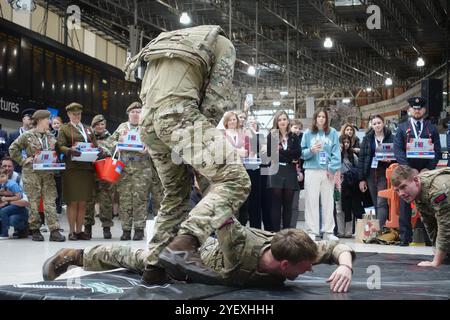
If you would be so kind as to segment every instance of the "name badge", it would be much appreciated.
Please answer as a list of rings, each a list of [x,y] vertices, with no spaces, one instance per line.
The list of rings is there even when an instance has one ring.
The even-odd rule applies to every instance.
[[[375,156],[372,160],[371,167],[371,168],[375,169],[378,168],[378,162],[379,162]]]
[[[327,163],[327,152],[323,151],[319,152],[319,164],[322,165],[326,165]]]
[[[432,159],[435,159],[434,145],[431,140],[431,139],[422,138],[416,139],[415,138],[410,140],[407,144],[406,150],[406,154],[407,158]]]

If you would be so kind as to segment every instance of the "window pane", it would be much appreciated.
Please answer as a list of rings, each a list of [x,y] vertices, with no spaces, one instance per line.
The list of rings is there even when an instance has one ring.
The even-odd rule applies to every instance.
[[[95,109],[92,103],[92,68],[85,66],[84,71],[84,75],[83,92],[84,90],[83,99],[83,106],[88,110],[95,110]]]
[[[9,90],[19,93],[20,92],[19,83],[18,57],[19,53],[19,46],[20,44],[19,39],[11,36],[8,37],[7,61],[7,86]]]
[[[63,106],[65,103],[65,94],[66,86],[64,73],[65,63],[65,59],[63,56],[56,54],[56,85],[55,83],[56,89],[56,93],[55,98],[58,105],[59,106]]]
[[[45,93],[46,93],[45,97],[48,102],[54,102],[55,88],[55,53],[48,50],[46,50],[45,53]]]
[[[33,99],[39,100],[43,100],[44,96],[44,79],[43,56],[43,49],[37,46],[33,46],[33,70],[32,91]]]
[[[6,86],[6,61],[7,41],[7,35],[4,33],[0,32],[0,88],[5,88]]]
[[[32,80],[31,75],[31,71],[30,73],[32,62],[32,47],[31,43],[27,40],[22,38],[21,42],[20,61],[20,83],[21,87],[20,90],[21,94],[29,98],[31,94],[31,84]]]
[[[75,62],[71,59],[66,58],[66,79],[65,83],[66,89],[66,105],[76,101],[76,99],[74,95],[74,66]]]

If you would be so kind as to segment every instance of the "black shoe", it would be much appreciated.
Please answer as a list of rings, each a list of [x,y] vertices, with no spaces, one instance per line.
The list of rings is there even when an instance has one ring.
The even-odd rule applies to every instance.
[[[103,235],[104,239],[111,239],[112,237],[111,230],[110,232],[110,227],[103,227]]]
[[[84,234],[86,234],[89,239],[81,239],[84,240],[90,240],[92,237],[92,225],[85,225],[84,228]]]
[[[144,285],[159,285],[164,284],[170,282],[170,280],[167,275],[164,269],[159,267],[148,265],[147,264],[144,271],[142,276],[141,281]]]
[[[133,238],[134,242],[135,241],[143,240],[144,236],[144,234],[143,230],[139,229],[135,230]]]
[[[129,231],[125,231],[124,229],[122,236],[120,238],[121,241],[126,241],[131,240],[131,233],[130,229]]]
[[[404,246],[409,246],[409,242],[407,241],[401,241],[399,245],[399,246],[406,247]]]
[[[32,230],[32,241],[44,241],[44,238],[39,229],[35,229],[37,230]]]
[[[13,234],[13,238],[16,239],[21,239],[28,238],[29,233],[28,230],[24,229],[25,230],[19,230],[14,232]]]

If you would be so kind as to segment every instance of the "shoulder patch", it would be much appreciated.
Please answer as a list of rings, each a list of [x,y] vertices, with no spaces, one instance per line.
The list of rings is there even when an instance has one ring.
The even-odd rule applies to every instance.
[[[447,199],[447,195],[444,193],[438,195],[432,200],[432,204],[438,204]]]

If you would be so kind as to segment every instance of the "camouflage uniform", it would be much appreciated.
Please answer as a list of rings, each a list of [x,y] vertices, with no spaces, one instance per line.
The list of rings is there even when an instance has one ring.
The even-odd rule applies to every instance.
[[[95,224],[95,203],[99,203],[100,209],[100,220],[102,223],[102,227],[113,227],[113,210],[112,205],[116,186],[101,180],[96,177],[94,191],[93,200],[86,203],[86,212],[84,226],[91,226]],[[101,134],[94,133],[97,140],[98,146],[106,148],[105,144],[105,140],[112,135],[106,130]]]
[[[275,233],[252,228],[244,227],[236,221],[232,224],[229,224],[217,231],[217,239],[209,237],[200,249],[201,257],[204,264],[222,275],[226,284],[233,286],[271,286],[282,285],[286,278],[279,275],[258,272],[257,269],[260,257],[270,247],[270,243]],[[117,245],[107,246],[99,245],[84,250],[84,269],[90,271],[97,271],[108,270],[122,267],[138,273],[143,273],[145,266],[145,262],[149,253],[141,249],[133,249],[128,246],[121,246]],[[355,253],[349,246],[333,241],[317,241],[318,256],[314,264],[326,263],[330,264],[334,263],[338,264],[338,258],[342,252],[350,252],[354,259]]]
[[[450,168],[444,168],[425,172],[418,175],[421,183],[421,191],[415,201],[416,206],[421,215],[422,220],[424,224],[431,241],[436,248],[446,252],[450,252]]]
[[[44,209],[45,213],[45,219],[50,231],[59,230],[59,224],[56,217],[56,206],[55,201],[57,194],[53,171],[34,171],[32,162],[24,165],[25,160],[22,156],[22,150],[25,150],[27,157],[34,157],[38,151],[45,150],[55,150],[56,144],[56,139],[50,131],[43,133],[38,132],[37,129],[31,129],[20,136],[12,143],[9,149],[10,154],[14,161],[22,166],[22,179],[24,190],[29,199],[30,207],[29,224],[30,230],[39,230],[41,223],[39,212],[40,199],[43,198]]]
[[[134,221],[134,230],[144,230],[147,216],[147,208],[149,189],[152,184],[152,177],[151,160],[148,154],[135,151],[128,151],[124,150],[120,152],[120,160],[125,163],[125,168],[123,169],[121,178],[117,185],[117,189],[119,193],[119,202],[120,218],[122,222],[122,227],[123,231],[131,231]],[[125,136],[129,130],[140,130],[140,127],[133,125],[128,122],[123,122],[105,142],[110,150],[114,149],[119,141],[119,138]]]
[[[178,235],[186,234],[194,236],[202,243],[206,241],[207,237],[227,219],[235,214],[246,199],[250,189],[249,178],[242,164],[226,165],[226,158],[238,159],[235,149],[224,139],[223,133],[215,128],[229,102],[235,59],[235,50],[231,42],[221,35],[220,26],[200,26],[161,34],[142,50],[140,54],[132,59],[124,71],[129,75],[133,67],[137,66],[141,58],[151,62],[148,66],[142,83],[141,98],[144,106],[141,114],[142,138],[148,147],[164,189],[164,196],[155,226],[154,235],[149,245],[150,254],[148,259],[149,265],[156,265],[161,251]],[[211,189],[198,205],[190,211],[189,202],[191,187],[191,181],[186,165],[181,162],[187,163],[211,182]],[[180,161],[175,164],[173,157]],[[226,152],[222,151],[226,145]]]

